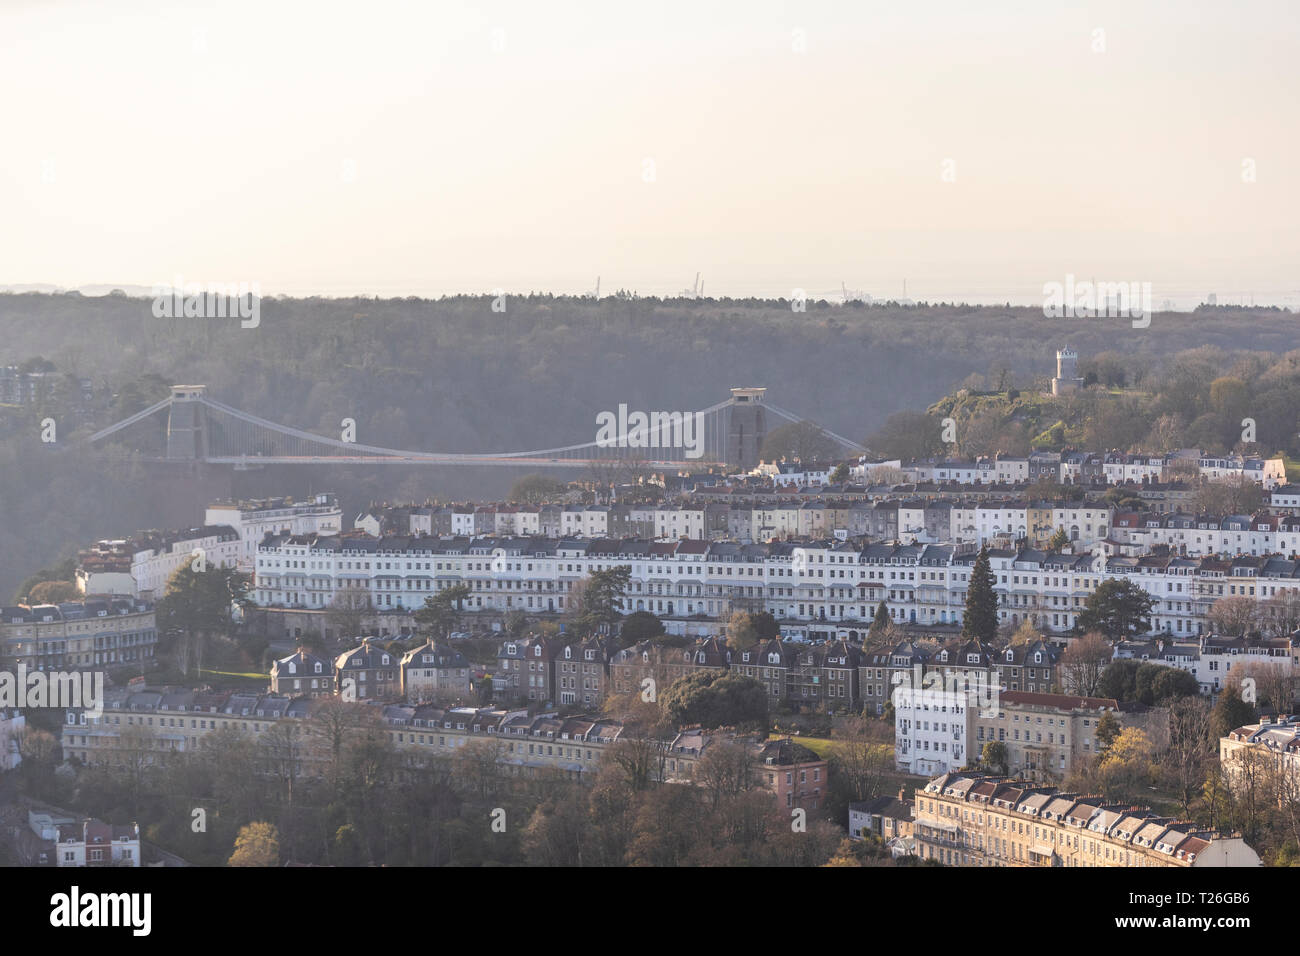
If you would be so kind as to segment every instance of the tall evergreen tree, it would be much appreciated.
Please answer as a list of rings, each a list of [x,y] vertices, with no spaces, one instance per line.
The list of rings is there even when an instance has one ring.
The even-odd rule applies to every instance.
[[[981,550],[974,564],[968,586],[963,625],[962,637],[991,643],[996,636],[998,627],[997,596],[994,590],[994,580],[986,545]]]
[[[158,604],[156,617],[161,630],[165,633],[180,631],[203,635],[229,632],[232,621],[232,608],[236,605],[247,607],[250,603],[247,596],[250,584],[249,576],[228,568],[208,567],[203,570],[195,570],[195,562],[191,561],[179,567],[168,581],[163,599]]]
[[[887,603],[883,598],[876,611],[870,626],[867,637],[867,643],[876,643],[884,640],[886,635],[890,631],[891,619]]]
[[[1112,640],[1127,639],[1147,633],[1151,627],[1150,618],[1155,602],[1144,589],[1131,581],[1107,577],[1090,595],[1077,619],[1077,632],[1099,631]]]
[[[632,569],[630,565],[619,565],[590,572],[587,578],[583,579],[579,597],[576,602],[570,597],[571,626],[567,634],[570,640],[580,640],[596,633],[603,626],[609,627],[622,618],[624,597],[627,591]],[[607,650],[612,654],[614,649],[612,642]]]
[[[436,594],[426,597],[424,606],[415,610],[413,616],[414,621],[435,640],[446,639],[459,623],[462,610],[462,602],[470,596],[471,590],[468,584],[462,583],[444,589]]]

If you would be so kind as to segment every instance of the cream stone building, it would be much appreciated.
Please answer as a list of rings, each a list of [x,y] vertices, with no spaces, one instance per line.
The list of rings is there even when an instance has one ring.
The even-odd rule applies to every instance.
[[[918,857],[954,866],[1147,867],[1209,868],[1263,865],[1257,853],[1239,835],[1219,833],[1188,822],[1160,816],[1148,808],[1107,804],[1102,798],[1062,793],[1053,788],[1005,777],[971,773],[949,773],[936,777],[916,793],[914,833]]]

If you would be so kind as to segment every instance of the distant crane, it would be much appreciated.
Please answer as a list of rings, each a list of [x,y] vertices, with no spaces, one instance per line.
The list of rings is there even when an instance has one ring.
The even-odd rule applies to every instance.
[[[683,290],[682,297],[689,298],[701,298],[703,289],[701,278],[701,273],[697,272],[693,288]]]

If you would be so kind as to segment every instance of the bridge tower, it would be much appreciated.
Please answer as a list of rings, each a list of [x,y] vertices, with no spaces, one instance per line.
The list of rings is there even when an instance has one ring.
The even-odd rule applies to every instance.
[[[208,453],[208,408],[203,402],[206,392],[206,385],[174,385],[171,389],[171,402],[168,413],[166,458],[170,460],[204,460]]]
[[[730,465],[737,465],[747,469],[755,468],[759,462],[759,453],[766,434],[766,410],[763,404],[766,389],[762,387],[732,387],[732,403],[729,408],[728,429],[725,460]]]

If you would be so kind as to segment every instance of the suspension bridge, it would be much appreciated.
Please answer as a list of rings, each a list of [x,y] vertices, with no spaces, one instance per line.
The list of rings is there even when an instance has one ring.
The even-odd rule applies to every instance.
[[[798,416],[767,401],[765,388],[732,388],[729,398],[696,412],[681,413],[609,411],[607,427],[591,441],[551,448],[485,453],[457,453],[402,450],[350,441],[345,420],[338,439],[260,418],[210,397],[205,386],[174,386],[165,399],[91,435],[86,441],[96,448],[117,449],[145,461],[174,462],[188,461],[248,468],[274,464],[457,465],[570,468],[605,463],[631,463],[650,468],[752,466],[758,463],[759,450],[772,425],[804,421]],[[821,428],[848,455],[866,451],[860,444]]]

